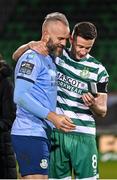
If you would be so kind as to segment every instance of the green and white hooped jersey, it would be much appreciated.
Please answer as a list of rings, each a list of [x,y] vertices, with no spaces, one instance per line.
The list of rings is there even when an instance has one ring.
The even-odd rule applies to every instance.
[[[83,93],[88,92],[88,82],[98,82],[102,83],[108,81],[108,74],[104,66],[93,57],[88,54],[86,58],[79,60],[81,61],[76,61],[70,58],[69,54],[65,51],[64,50],[62,58],[56,58],[57,71],[58,84],[58,88],[57,105],[56,112],[59,114],[64,114],[71,118],[77,126],[74,132],[92,135],[96,135],[95,121],[92,113],[88,107],[84,104],[82,99],[81,97]]]

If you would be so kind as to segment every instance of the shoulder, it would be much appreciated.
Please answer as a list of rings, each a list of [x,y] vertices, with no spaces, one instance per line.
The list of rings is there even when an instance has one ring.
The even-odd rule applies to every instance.
[[[96,58],[92,56],[89,54],[88,53],[87,57],[88,62],[94,63],[99,69],[107,70],[106,69],[102,62]]]
[[[109,80],[109,75],[106,69],[106,68],[100,61],[96,60],[98,63],[98,82],[103,83],[107,83]]]
[[[26,51],[21,57],[21,59],[25,58],[27,61],[36,60],[37,59],[41,59],[45,57],[41,54],[40,54],[33,50],[30,49]]]
[[[57,57],[55,61],[55,62],[57,65],[61,65],[65,63],[70,60],[71,60],[69,53],[69,50],[68,49],[64,49],[61,57]]]
[[[26,51],[19,59],[17,63],[17,67],[24,66],[22,67],[27,66],[25,67],[29,66],[27,67],[32,67],[36,65],[37,66],[43,65],[42,64],[42,63],[45,58],[44,56],[40,54],[33,50],[30,49]]]
[[[87,54],[86,59],[87,57],[88,62],[90,62],[94,63],[98,65],[101,65],[101,61],[100,61],[96,58],[95,57],[90,55],[91,54]]]

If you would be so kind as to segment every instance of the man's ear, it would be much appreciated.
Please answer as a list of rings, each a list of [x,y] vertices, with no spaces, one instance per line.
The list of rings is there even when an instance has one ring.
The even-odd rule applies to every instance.
[[[47,43],[48,42],[50,37],[48,33],[45,31],[43,34],[42,41],[43,39],[43,42]]]
[[[48,42],[50,38],[50,37],[48,33],[45,37],[45,42],[47,43]]]

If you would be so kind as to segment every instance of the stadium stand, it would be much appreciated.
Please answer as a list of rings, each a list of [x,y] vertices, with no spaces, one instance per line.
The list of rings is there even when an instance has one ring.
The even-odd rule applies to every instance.
[[[62,12],[66,14],[70,23],[71,29],[73,28],[74,24],[80,21],[90,21],[94,23],[97,27],[98,31],[98,37],[94,49],[92,49],[92,55],[94,54],[106,67],[110,75],[109,92],[117,90],[117,80],[116,76],[117,62],[115,57],[117,53],[116,49],[117,45],[116,39],[117,25],[115,17],[117,13],[117,4],[116,0],[104,0],[100,1],[96,0],[81,0],[77,1],[67,0],[62,0],[62,3],[58,0],[50,0],[52,1],[44,0],[45,1],[39,0],[10,0],[6,1],[2,0],[0,2],[0,10],[1,14],[0,18],[1,22],[0,31],[0,39],[1,37],[0,46],[0,50],[8,61],[11,64],[11,56],[13,52],[18,46],[31,40],[36,40],[40,38],[41,26],[44,16],[49,13],[53,11],[58,11]]]
[[[75,1],[71,0],[61,0],[63,1],[57,0],[0,0],[0,51],[7,60],[10,65],[14,64],[11,58],[13,53],[19,46],[32,40],[37,40],[40,38],[41,26],[45,15],[51,12],[58,11],[66,14],[70,23],[71,31],[73,27],[77,22],[84,21],[90,21],[94,23],[97,27],[98,31],[98,37],[94,46],[91,53],[101,61],[107,69],[109,73],[110,77],[109,88],[108,111],[107,115],[104,119],[96,118],[97,130],[98,135],[105,133],[112,133],[117,135],[116,128],[117,130],[117,123],[116,119],[117,115],[117,77],[116,73],[117,69],[117,59],[116,61],[117,53],[117,25],[116,21],[117,11],[117,1],[115,0],[80,0]],[[117,179],[116,168],[116,161],[109,164],[105,165],[106,164],[100,164],[101,178],[104,179],[113,178]],[[113,156],[115,157],[115,153]]]

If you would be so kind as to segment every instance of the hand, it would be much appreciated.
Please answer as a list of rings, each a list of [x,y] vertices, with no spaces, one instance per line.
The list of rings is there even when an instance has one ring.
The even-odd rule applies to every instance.
[[[70,131],[75,129],[76,126],[74,125],[70,118],[64,115],[57,115],[56,118],[53,123],[54,123],[57,128],[66,132]]]
[[[82,98],[86,106],[90,107],[91,106],[95,105],[96,100],[92,94],[88,92],[89,93],[83,94]]]
[[[46,42],[42,41],[30,41],[28,44],[29,48],[36,51],[37,52],[46,56],[48,55],[48,50],[46,46]]]
[[[51,112],[49,113],[47,118],[49,118],[47,119],[53,122],[53,123],[56,127],[56,128],[61,130],[65,132],[68,132],[75,129],[76,125],[74,124],[73,124],[72,120],[68,117],[64,115],[59,115],[53,112]]]

